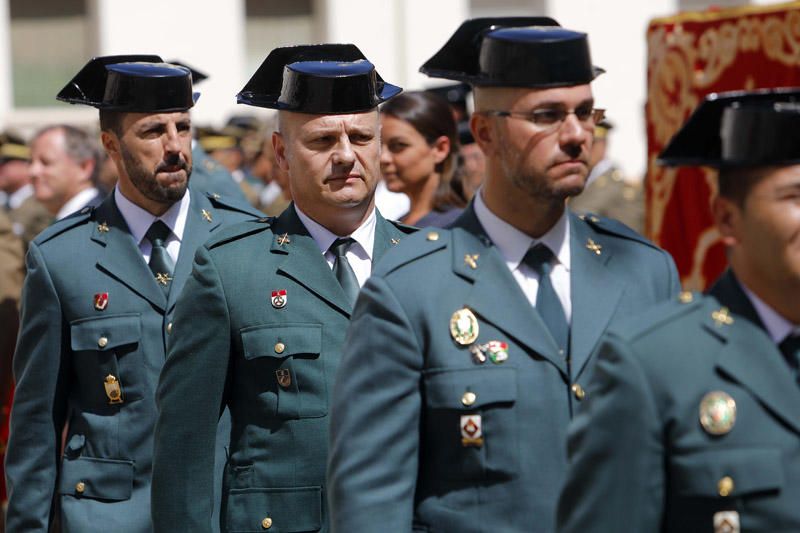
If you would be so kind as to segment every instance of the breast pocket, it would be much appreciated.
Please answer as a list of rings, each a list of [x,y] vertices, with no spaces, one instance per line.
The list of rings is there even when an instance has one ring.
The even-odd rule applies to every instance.
[[[312,418],[326,416],[328,407],[328,394],[324,364],[320,358],[322,341],[322,325],[311,323],[254,325],[240,330],[244,363],[237,374],[237,381],[245,386],[246,394],[254,396],[262,408],[282,419]]]
[[[70,322],[71,346],[74,359],[73,367],[80,386],[80,395],[88,405],[117,405],[141,399],[144,394],[143,367],[144,363],[138,353],[141,340],[141,319],[139,313],[131,313],[81,319]]]
[[[518,469],[518,434],[514,408],[517,394],[516,369],[508,367],[426,371],[423,378],[426,409],[424,415],[425,432],[424,459],[436,472],[439,477],[463,480],[506,479],[513,476]]]

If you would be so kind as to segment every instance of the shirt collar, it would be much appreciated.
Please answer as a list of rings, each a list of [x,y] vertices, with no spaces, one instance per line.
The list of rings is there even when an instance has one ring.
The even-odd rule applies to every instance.
[[[55,219],[59,220],[79,210],[88,204],[99,192],[96,188],[92,187],[80,191],[67,201],[56,214]]]
[[[137,244],[141,242],[149,228],[156,219],[162,220],[170,229],[176,237],[178,241],[182,241],[183,234],[186,226],[191,196],[188,190],[179,202],[174,203],[163,215],[157,217],[129,200],[122,193],[117,185],[114,191],[115,202]]]
[[[771,338],[776,344],[780,344],[785,338],[793,333],[800,334],[800,326],[796,326],[786,319],[762,300],[753,292],[740,281],[740,284],[743,290],[748,297]]]
[[[569,219],[566,209],[554,226],[538,240],[534,239],[500,218],[490,210],[482,199],[482,188],[475,196],[474,207],[477,218],[491,240],[500,252],[511,270],[516,270],[527,252],[534,244],[541,243],[547,246],[562,265],[569,271],[571,263],[571,256],[569,246]]]
[[[32,184],[28,183],[21,187],[16,191],[9,195],[8,200],[9,207],[12,209],[18,208],[26,199],[34,194],[34,190]]]
[[[333,243],[339,237],[304,213],[296,204],[295,209],[301,221],[324,255]],[[376,218],[374,207],[367,219],[350,235],[360,246],[367,255],[370,260],[372,259]]]

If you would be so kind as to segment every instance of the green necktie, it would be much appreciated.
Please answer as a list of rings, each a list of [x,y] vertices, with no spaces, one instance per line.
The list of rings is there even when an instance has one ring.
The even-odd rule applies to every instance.
[[[354,239],[348,237],[346,238],[339,238],[335,240],[329,249],[335,256],[333,267],[333,273],[350,301],[351,307],[355,304],[360,287],[355,274],[350,264],[345,255],[350,246],[355,243]]]
[[[780,350],[786,359],[793,371],[795,377],[800,385],[800,335],[796,334],[790,334],[779,345]]]
[[[564,310],[551,282],[550,275],[552,268],[551,262],[554,256],[550,249],[542,244],[538,244],[527,251],[522,261],[539,274],[539,284],[535,307],[550,331],[557,345],[564,355],[568,354],[569,329]]]
[[[150,227],[146,234],[146,238],[152,243],[152,249],[148,265],[157,282],[164,292],[168,294],[170,289],[174,267],[174,263],[166,248],[166,242],[171,233],[169,228],[162,220],[156,220]]]

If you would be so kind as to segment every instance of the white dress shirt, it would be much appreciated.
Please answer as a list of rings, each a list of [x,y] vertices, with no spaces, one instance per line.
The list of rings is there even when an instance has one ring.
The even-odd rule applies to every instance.
[[[123,217],[135,241],[138,245],[145,262],[148,264],[152,250],[152,244],[145,236],[148,230],[155,220],[160,219],[173,231],[166,241],[166,248],[173,261],[177,263],[182,239],[187,221],[191,196],[187,190],[182,199],[174,204],[161,216],[157,217],[126,198],[117,186],[114,191],[114,196],[117,206]]]
[[[740,281],[738,281],[751,302],[771,338],[776,345],[781,343],[787,337],[793,334],[800,335],[800,326],[794,325],[773,309],[748,288]]]
[[[521,262],[530,248],[539,243],[546,245],[554,255],[556,260],[552,267],[550,275],[551,282],[564,310],[567,322],[571,324],[571,296],[570,281],[571,259],[569,242],[570,228],[567,210],[552,228],[538,240],[532,238],[498,217],[486,205],[482,198],[482,188],[475,196],[474,207],[477,218],[489,237],[505,260],[509,269],[532,306],[535,306],[539,283],[539,276],[534,270]]]
[[[376,220],[375,209],[373,209],[368,218],[349,236],[355,240],[354,244],[350,246],[346,253],[346,257],[356,276],[359,286],[363,286],[371,273]],[[319,248],[332,270],[334,264],[335,256],[329,249],[338,236],[306,215],[295,205],[298,216]]]
[[[55,217],[57,221],[79,210],[88,204],[99,192],[97,188],[91,187],[79,192],[64,204],[58,212]]]

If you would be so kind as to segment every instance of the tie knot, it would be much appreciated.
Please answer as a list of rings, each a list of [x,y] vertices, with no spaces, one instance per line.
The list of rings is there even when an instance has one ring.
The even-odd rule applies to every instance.
[[[545,245],[540,243],[529,249],[523,258],[522,263],[530,267],[540,275],[544,275],[549,274],[551,267],[551,263],[554,257],[555,257],[551,250]]]
[[[350,247],[356,241],[350,237],[345,237],[343,238],[337,238],[331,245],[329,249],[336,257],[344,257],[347,251]]]
[[[800,360],[800,334],[796,333],[793,333],[784,338],[784,339],[779,346],[782,352],[788,356],[793,355],[796,359]]]
[[[168,238],[171,233],[170,228],[161,220],[155,220],[145,235],[148,240],[154,245],[162,245]]]

